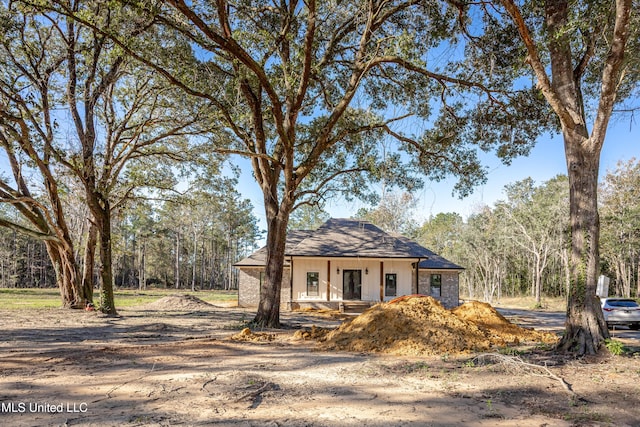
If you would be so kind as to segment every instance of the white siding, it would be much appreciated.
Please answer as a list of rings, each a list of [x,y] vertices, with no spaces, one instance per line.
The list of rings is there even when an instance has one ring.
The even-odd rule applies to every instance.
[[[407,295],[412,294],[412,281],[414,276],[412,272],[412,262],[416,262],[411,260],[388,260],[384,262],[384,274],[393,273],[397,274],[397,296],[388,296],[386,294],[383,300],[388,301],[398,296]]]
[[[293,261],[293,301],[327,301],[327,260],[315,259],[295,258]],[[315,296],[307,295],[307,272],[319,272],[319,295]]]
[[[293,258],[293,301],[341,301],[343,297],[343,270],[360,270],[362,283],[361,292],[361,301],[380,301],[380,289],[384,282],[384,273],[397,273],[397,296],[410,294],[412,289],[412,263],[416,260],[392,260],[345,258],[328,259],[324,258]],[[307,272],[319,272],[319,296],[307,295]],[[330,281],[330,299],[327,298],[327,285]],[[383,271],[381,276],[380,266],[383,261]],[[385,296],[385,301],[395,298]],[[330,267],[327,265],[330,260]]]

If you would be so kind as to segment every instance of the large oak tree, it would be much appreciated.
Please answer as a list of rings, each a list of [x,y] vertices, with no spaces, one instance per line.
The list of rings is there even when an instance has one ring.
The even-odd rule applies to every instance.
[[[408,189],[421,185],[417,173],[436,180],[453,173],[460,178],[457,188],[462,195],[485,177],[476,150],[498,148],[498,154],[506,159],[526,152],[535,139],[544,110],[529,92],[516,90],[508,79],[482,84],[465,68],[454,64],[464,46],[463,4],[428,0],[310,1],[217,1],[191,2],[175,0],[165,1],[121,1],[121,13],[129,14],[132,21],[152,22],[159,32],[157,39],[123,38],[86,15],[70,9],[65,1],[54,1],[61,13],[74,17],[80,23],[110,36],[126,53],[151,67],[187,93],[206,100],[217,109],[217,131],[211,138],[219,152],[249,157],[256,180],[261,189],[268,229],[266,273],[255,323],[266,326],[278,326],[287,227],[291,213],[303,204],[320,204],[338,191],[345,197],[368,197],[368,182],[377,180]]]
[[[595,354],[609,334],[602,315],[596,290],[599,267],[599,236],[600,230],[597,197],[600,156],[611,116],[616,104],[625,100],[638,84],[638,68],[637,51],[639,34],[637,7],[633,13],[633,0],[589,1],[547,0],[541,3],[533,2],[521,6],[512,0],[501,0],[502,4],[526,51],[526,61],[534,75],[539,89],[556,116],[564,142],[570,192],[571,256],[571,283],[568,300],[566,330],[559,347],[580,354]]]
[[[539,121],[537,100],[500,82],[494,87],[484,85],[447,62],[441,64],[435,59],[445,51],[455,49],[462,29],[459,5],[432,1],[345,1],[340,3],[308,1],[242,2],[220,0],[195,4],[181,1],[167,1],[168,7],[151,2],[135,2],[137,15],[151,18],[166,31],[186,35],[185,57],[162,57],[162,47],[122,42],[124,48],[191,94],[201,96],[217,107],[228,145],[221,150],[251,158],[254,177],[262,190],[267,226],[267,264],[260,304],[254,322],[266,326],[278,326],[286,231],[291,213],[302,204],[319,203],[339,191],[346,197],[367,197],[367,182],[377,180],[410,189],[421,184],[416,172],[436,180],[453,173],[460,178],[457,188],[463,194],[485,177],[476,156],[477,146],[467,145],[461,135],[472,133],[485,151],[497,146],[499,154],[507,159],[528,149],[538,132],[534,125],[515,135],[512,127]],[[476,131],[474,123],[483,118],[483,132]],[[182,68],[171,68],[177,62]]]
[[[55,42],[55,30],[29,15],[23,15],[11,9],[3,2],[0,7],[0,144],[8,160],[11,173],[0,177],[0,201],[12,207],[31,226],[25,226],[7,216],[0,217],[0,226],[8,227],[43,241],[54,268],[64,307],[73,308],[83,307],[93,297],[83,288],[79,269],[75,257],[75,245],[63,206],[63,191],[56,178],[55,158],[57,153],[55,146],[58,125],[55,114],[56,103],[52,88],[57,83],[55,75],[60,69],[63,59],[62,55],[49,55],[54,49],[60,52],[61,46]]]
[[[46,242],[54,266],[61,271],[60,287],[64,306],[81,306],[92,301],[94,254],[98,244],[100,260],[101,309],[108,314],[116,314],[113,293],[113,270],[111,232],[113,210],[141,187],[151,187],[163,181],[156,159],[184,160],[187,137],[199,134],[201,129],[195,126],[206,112],[149,69],[134,61],[113,43],[109,37],[49,8],[50,2],[2,3],[2,22],[5,28],[0,56],[3,66],[0,83],[1,143],[12,163],[13,180],[2,180],[1,201],[13,204],[34,226],[34,230],[20,229]],[[60,185],[63,173],[80,183],[84,191],[79,203],[86,203],[91,214],[85,249],[84,272],[81,280],[71,236],[65,221]],[[143,21],[131,22],[99,1],[72,0],[64,3],[68,10],[87,14],[104,28],[131,37],[141,36],[150,25]],[[41,203],[31,189],[42,183],[47,203]],[[5,220],[0,225],[17,227]]]

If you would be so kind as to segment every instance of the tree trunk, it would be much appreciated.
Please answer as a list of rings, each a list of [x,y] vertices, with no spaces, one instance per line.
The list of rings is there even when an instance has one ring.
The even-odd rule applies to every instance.
[[[541,281],[541,276],[538,272],[536,275],[535,282],[535,306],[536,308],[540,308],[542,307],[541,298],[541,290],[542,286]]]
[[[101,288],[101,300],[100,309],[103,313],[111,315],[117,315],[114,301],[113,280],[112,250],[111,241],[111,219],[110,206],[108,200],[101,198],[97,204],[101,207],[98,211],[93,213],[98,228],[100,244],[100,256],[101,264],[100,268]]]
[[[578,355],[593,354],[597,353],[602,343],[609,335],[596,292],[599,263],[599,217],[597,207],[597,197],[599,162],[600,153],[597,149],[591,151],[583,145],[580,136],[566,130],[564,136],[570,188],[571,260],[570,264],[571,274],[571,284],[568,297],[566,328],[565,334],[559,344],[560,349],[577,353]]]
[[[138,286],[140,290],[146,289],[146,242],[143,238],[140,244],[139,255],[139,270],[138,274],[139,280]]]
[[[82,284],[83,291],[87,300],[87,303],[93,304],[94,274],[95,260],[95,254],[97,243],[97,228],[95,224],[90,221],[86,242],[84,257]]]
[[[266,248],[267,248],[265,272],[265,279],[262,284],[260,301],[257,313],[253,321],[254,324],[262,327],[279,328],[280,324],[279,319],[280,311],[281,293],[285,253],[285,248],[287,233],[287,227],[291,210],[290,204],[283,203],[284,206],[277,207],[277,202],[265,196],[265,202],[268,226]]]
[[[539,49],[540,43],[536,43],[515,1],[503,0],[503,5],[512,17],[528,52],[527,61],[536,75],[538,87],[559,119],[563,134],[570,187],[571,250],[570,256],[571,284],[568,295],[566,332],[559,344],[560,348],[574,352],[578,355],[593,354],[597,352],[605,338],[609,337],[596,293],[599,258],[599,222],[597,206],[597,190],[600,154],[615,101],[617,90],[622,82],[625,52],[630,33],[632,0],[615,0],[615,21],[609,51],[604,57],[600,93],[590,138],[586,125],[585,104],[582,94],[581,83],[585,77],[585,69],[575,66],[578,61],[573,53],[574,43],[571,37],[573,30],[572,7],[577,11],[578,7],[568,0],[548,0],[543,2],[546,29],[545,36],[551,68],[551,79],[547,73],[547,66],[540,60]],[[579,55],[588,60],[594,56],[580,51]]]
[[[175,248],[175,263],[174,272],[175,288],[179,290],[180,284],[180,233],[176,231]]]
[[[72,249],[65,249],[65,245],[62,245],[50,242],[46,242],[45,244],[55,272],[57,284],[61,294],[63,308],[84,308],[86,304],[86,295],[84,294]]]
[[[194,291],[196,290],[196,284],[197,262],[197,235],[195,231],[193,233],[193,241],[192,264],[192,271],[191,290]]]
[[[636,272],[637,277],[636,292],[636,297],[640,297],[640,259],[639,257]]]
[[[205,242],[205,238],[203,234],[203,237],[201,247],[201,256],[200,273],[201,289],[204,290],[206,289],[206,261]]]
[[[227,290],[233,289],[233,253],[234,253],[232,237],[232,233],[231,229],[229,229],[227,245],[228,249],[227,254],[227,267],[226,265],[227,273]],[[286,235],[285,238],[286,241]]]

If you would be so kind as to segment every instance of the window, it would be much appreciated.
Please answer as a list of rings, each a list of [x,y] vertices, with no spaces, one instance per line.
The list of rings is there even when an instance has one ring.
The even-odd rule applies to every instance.
[[[318,296],[319,294],[319,273],[317,272],[307,272],[307,296]]]
[[[394,272],[389,274],[385,274],[385,296],[396,296],[397,294],[397,276]]]
[[[431,274],[430,279],[430,293],[432,297],[441,297],[441,282],[442,284],[441,275],[439,274]]]

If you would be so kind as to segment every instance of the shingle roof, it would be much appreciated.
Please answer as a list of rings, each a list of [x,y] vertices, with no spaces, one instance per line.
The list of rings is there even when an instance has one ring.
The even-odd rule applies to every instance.
[[[384,258],[424,258],[420,263],[420,268],[431,269],[464,269],[403,236],[390,234],[385,232],[371,223],[352,219],[330,219],[315,231],[292,231],[288,234],[285,251],[287,256],[313,257],[337,257]],[[264,247],[236,264],[237,267],[264,266],[266,259],[266,247]]]
[[[256,267],[265,266],[266,262],[266,246],[253,253],[249,256],[234,264],[235,266],[242,267]],[[313,230],[293,230],[288,232],[286,241],[285,252],[289,251],[291,247],[294,247],[313,232]],[[288,265],[288,260],[285,258],[285,265]]]
[[[374,258],[423,258],[431,254],[428,250],[408,239],[400,238],[387,233],[370,223],[351,219],[330,219],[296,246],[287,251],[287,255],[311,257],[351,257]]]
[[[427,258],[419,263],[419,268],[422,269],[453,270],[464,270],[465,268],[458,265],[434,253]]]
[[[420,261],[419,266],[422,269],[445,269],[460,270],[464,270],[464,268],[423,247],[427,252],[426,259]],[[410,240],[403,236],[399,236],[399,238],[403,239],[411,243],[411,244],[418,245],[417,243]]]

